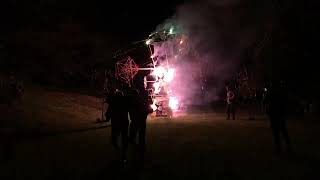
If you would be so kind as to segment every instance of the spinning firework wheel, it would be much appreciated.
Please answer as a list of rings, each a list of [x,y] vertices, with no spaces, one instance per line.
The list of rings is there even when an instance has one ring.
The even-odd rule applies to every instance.
[[[138,73],[139,69],[138,65],[137,65],[131,57],[127,57],[127,58],[121,60],[116,63],[115,67],[116,73],[115,71],[116,78],[126,83],[130,86],[131,86],[131,82],[135,75]]]

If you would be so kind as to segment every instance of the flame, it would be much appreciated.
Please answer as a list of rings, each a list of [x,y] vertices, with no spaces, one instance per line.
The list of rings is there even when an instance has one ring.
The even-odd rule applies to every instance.
[[[150,105],[154,112],[155,111],[157,110],[157,106],[154,104],[156,104],[156,100],[154,100],[152,105]]]
[[[173,68],[165,69],[164,67],[160,66],[155,68],[154,69],[152,73],[152,75],[153,75],[159,78],[163,78],[165,82],[171,82],[173,80],[175,71]]]
[[[171,94],[171,92],[172,92],[170,88],[169,83],[173,81],[175,73],[175,69],[173,68],[166,68],[162,66],[155,67],[152,73],[156,78],[156,83],[155,81],[153,85],[154,89],[154,93],[157,94],[159,94],[162,88],[164,88],[166,92],[166,93]],[[169,107],[173,110],[177,110],[179,105],[178,100],[174,97],[169,97]],[[155,105],[156,102],[155,102],[151,105],[152,109],[157,110],[157,108]]]
[[[156,93],[156,94],[160,92],[161,90],[161,86],[160,82],[155,82],[153,85],[153,86],[155,89],[154,93]]]
[[[149,40],[146,40],[145,44],[146,42],[146,45],[150,45],[152,40],[151,39],[147,39]]]
[[[175,70],[172,68],[170,68],[167,72],[164,77],[164,81],[168,83],[172,81],[174,77]]]
[[[160,66],[153,69],[155,70],[151,73],[154,75],[161,78],[166,74],[166,71],[164,67]]]
[[[172,97],[170,97],[169,100],[169,107],[173,110],[177,110],[178,108],[179,103],[177,99],[178,98]]]

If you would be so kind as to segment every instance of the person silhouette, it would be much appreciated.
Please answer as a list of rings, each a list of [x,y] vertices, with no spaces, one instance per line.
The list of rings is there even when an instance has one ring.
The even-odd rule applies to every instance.
[[[141,91],[135,91],[132,96],[131,100],[131,104],[129,110],[130,118],[131,120],[129,130],[129,140],[132,144],[137,145],[140,158],[143,158],[145,150],[146,127],[146,123],[148,114],[153,112],[153,111],[150,106],[148,99],[148,92],[144,89],[139,90]],[[138,135],[138,142],[136,142],[137,137]]]
[[[285,89],[283,81],[277,80],[273,81],[273,82],[267,97],[267,103],[268,101],[267,109],[267,113],[269,117],[270,123],[270,127],[271,127],[274,140],[275,149],[276,153],[281,153],[282,149],[282,140],[283,140],[286,146],[287,151],[290,152],[292,151],[292,147],[290,138],[287,129],[287,106],[288,100],[287,93]]]
[[[227,111],[227,120],[229,120],[231,115],[232,115],[232,120],[235,120],[235,94],[233,90],[228,86],[226,86],[226,95]]]
[[[128,127],[129,123],[128,114],[128,103],[129,105],[128,97],[124,95],[124,93],[118,89],[116,89],[114,94],[110,97],[109,104],[110,102],[108,109],[106,113],[106,119],[108,122],[111,118],[111,142],[115,149],[120,149],[121,153],[121,160],[122,164],[127,162],[127,157],[126,157],[128,145]],[[119,137],[121,137],[121,148],[119,147],[118,142]]]

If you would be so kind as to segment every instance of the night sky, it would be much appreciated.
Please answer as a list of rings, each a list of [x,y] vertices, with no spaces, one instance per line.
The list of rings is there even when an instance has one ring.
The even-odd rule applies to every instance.
[[[1,31],[12,32],[29,30],[36,31],[58,31],[61,23],[72,21],[77,24],[80,24],[83,31],[104,32],[128,42],[139,40],[145,37],[156,28],[156,26],[164,22],[164,20],[171,17],[176,11],[177,6],[186,2],[186,0],[158,1],[126,1],[120,0],[114,1],[84,0],[80,1],[74,0],[34,0],[30,1],[26,0],[2,0],[0,6],[0,17]],[[306,36],[310,36],[310,31],[315,34],[314,29],[316,21],[317,8],[313,5],[312,1],[291,1],[280,0],[274,1],[276,6],[281,10],[280,14],[285,14],[286,18],[282,23],[285,21],[293,32],[303,28],[308,30],[303,30]],[[291,13],[286,12],[291,11]]]
[[[175,14],[177,6],[183,4],[188,0],[156,1],[127,1],[119,0],[115,1],[81,0],[83,1],[71,0],[3,0],[0,4],[0,22],[1,26],[0,41],[0,47],[9,47],[2,50],[1,59],[7,59],[7,62],[12,62],[16,59],[18,63],[25,59],[37,59],[37,53],[33,53],[27,46],[16,47],[22,39],[16,38],[18,32],[60,32],[62,24],[74,24],[79,26],[81,32],[89,32],[93,34],[99,33],[98,40],[101,36],[102,41],[114,48],[105,54],[111,54],[117,49],[122,48],[133,42],[145,39],[160,24]],[[318,58],[318,52],[316,36],[319,34],[316,29],[318,22],[318,8],[312,1],[284,0],[273,1],[278,12],[279,13],[275,13],[277,26],[274,32],[273,43],[270,47],[273,54],[283,61],[284,65],[290,64],[290,73],[297,77],[292,78],[294,83],[298,79],[302,82],[307,82],[302,80],[306,78],[314,78],[316,81],[318,77],[310,73],[315,70],[309,70],[316,68],[313,60]],[[84,61],[96,58],[94,48],[92,45],[92,56],[88,58],[82,55]],[[53,56],[44,54],[49,58],[55,59],[55,55],[60,53],[52,52]],[[254,0],[239,0],[239,2],[256,3]],[[66,53],[65,59],[68,59],[71,51]],[[86,37],[84,33],[78,37]],[[43,46],[40,42],[35,46]],[[106,42],[103,38],[112,40]],[[47,49],[50,50],[50,40]],[[63,41],[64,35],[59,38]],[[30,67],[33,64],[28,62]],[[101,49],[106,48],[101,45]],[[39,59],[43,59],[42,54]],[[303,71],[305,73],[295,73]],[[304,63],[300,63],[302,59]],[[227,0],[220,2],[227,2]]]
[[[9,31],[23,31],[27,29],[34,31],[57,31],[61,22],[69,21],[79,24],[84,31],[99,32],[106,32],[110,35],[129,40],[139,40],[147,35],[154,30],[157,25],[161,23],[167,18],[174,14],[177,4],[181,3],[182,0],[169,1],[165,3],[161,2],[157,3],[134,1],[124,1],[120,0],[116,1],[103,1],[93,0],[87,1],[67,0],[46,0],[48,1],[36,0],[30,1],[26,0],[16,1],[7,0],[2,2],[0,7],[2,30]]]

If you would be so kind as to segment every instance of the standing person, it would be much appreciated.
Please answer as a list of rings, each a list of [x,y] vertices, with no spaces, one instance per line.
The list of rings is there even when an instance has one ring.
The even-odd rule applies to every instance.
[[[137,144],[138,150],[138,152],[140,156],[140,158],[143,158],[145,150],[146,123],[148,114],[153,112],[152,111],[148,99],[148,92],[144,89],[140,90],[142,91],[136,91],[133,95],[131,99],[131,106],[129,111],[131,120],[129,130],[129,137],[130,141],[132,144]],[[138,142],[136,143],[136,139],[138,135]]]
[[[259,106],[257,94],[258,94],[256,89],[254,88],[249,88],[249,98],[248,107],[249,113],[248,113],[249,115],[248,120],[255,120],[255,118],[257,111],[257,106]]]
[[[129,124],[128,115],[128,97],[124,96],[123,92],[119,91],[121,90],[116,89],[114,95],[112,95],[108,109],[106,113],[106,119],[108,122],[111,118],[111,142],[115,149],[119,149],[118,140],[121,135],[121,160],[122,164],[127,162],[127,157],[126,157],[128,145],[128,122]]]
[[[287,94],[285,90],[283,82],[278,81],[274,81],[267,97],[268,104],[267,113],[269,117],[270,123],[270,127],[271,127],[274,140],[275,149],[276,153],[281,153],[282,149],[281,144],[282,146],[282,142],[281,135],[286,145],[287,152],[291,152],[292,149],[289,135],[287,129],[287,107],[288,99]]]
[[[234,90],[233,92],[229,86],[226,86],[226,94],[227,110],[227,120],[229,120],[231,115],[232,115],[232,120],[235,120],[235,95]]]

